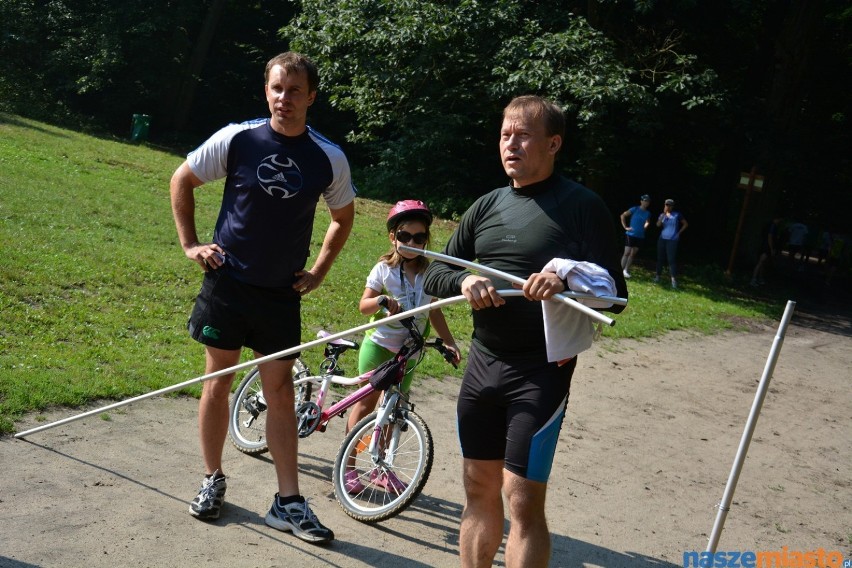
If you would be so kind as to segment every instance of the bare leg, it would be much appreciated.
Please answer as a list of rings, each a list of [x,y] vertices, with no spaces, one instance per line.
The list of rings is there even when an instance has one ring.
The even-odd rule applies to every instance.
[[[222,458],[224,445],[227,434],[229,409],[228,405],[231,385],[234,378],[234,373],[208,380],[203,385],[202,394],[199,404],[199,415],[198,420],[201,451],[205,469],[205,474],[211,474],[218,470],[223,473]],[[205,375],[239,364],[240,350],[224,350],[207,346],[206,354]]]
[[[460,538],[461,567],[466,568],[490,567],[503,539],[503,526],[504,516],[501,490],[503,475],[503,460],[476,460],[464,459],[463,470],[463,478],[466,500],[461,519]]]
[[[638,247],[625,247],[625,254],[622,259],[622,266],[624,271],[629,271],[635,258],[636,254],[638,250]]]
[[[625,247],[623,255],[621,259],[621,266],[623,270],[627,270],[629,265],[630,257],[630,252],[632,247]]]
[[[358,402],[351,407],[347,423],[346,432],[351,431],[354,426],[362,419],[375,409],[382,391],[375,391]]]
[[[504,471],[504,490],[509,506],[511,526],[506,546],[506,568],[526,568],[547,567],[551,554],[551,541],[545,515],[545,501],[547,484],[526,479],[516,475],[508,471]]]
[[[295,360],[273,360],[259,365],[263,391],[268,407],[266,429],[266,439],[275,467],[278,485],[278,492],[281,497],[299,495],[298,472],[298,436],[296,430],[296,419],[294,409],[294,391],[292,381],[292,368]],[[262,356],[256,352],[255,356]]]
[[[351,431],[357,423],[375,409],[381,395],[381,391],[375,391],[358,402],[351,407],[346,428],[347,433]],[[347,459],[347,468],[355,468],[355,452]]]

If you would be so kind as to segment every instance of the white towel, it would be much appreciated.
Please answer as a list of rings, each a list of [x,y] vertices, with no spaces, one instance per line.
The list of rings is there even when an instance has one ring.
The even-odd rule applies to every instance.
[[[548,361],[553,362],[568,359],[591,347],[595,334],[593,320],[585,314],[559,301],[552,300],[543,303],[543,314]],[[597,296],[615,296],[617,291],[614,280],[605,269],[591,262],[555,258],[546,264],[542,271],[555,272],[559,277],[567,282],[569,290],[591,294]],[[578,301],[590,307],[598,309],[612,307],[612,302],[602,300],[578,299]]]

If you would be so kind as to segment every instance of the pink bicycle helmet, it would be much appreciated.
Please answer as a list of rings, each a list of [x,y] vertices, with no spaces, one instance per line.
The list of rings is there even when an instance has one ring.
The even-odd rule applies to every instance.
[[[431,212],[424,202],[417,200],[403,200],[398,202],[390,209],[387,220],[387,228],[389,232],[405,218],[412,217],[424,219],[427,227],[431,225],[433,217]]]

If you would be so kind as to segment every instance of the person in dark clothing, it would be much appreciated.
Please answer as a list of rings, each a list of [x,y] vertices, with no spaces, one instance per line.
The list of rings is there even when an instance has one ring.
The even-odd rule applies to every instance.
[[[765,283],[765,275],[766,267],[780,250],[778,240],[781,217],[775,217],[773,220],[766,224],[762,230],[760,248],[758,261],[754,269],[750,285],[756,287]]]
[[[565,118],[561,109],[550,101],[532,95],[515,98],[504,110],[499,146],[502,164],[512,183],[480,197],[467,211],[443,252],[448,255],[474,261],[526,279],[523,297],[502,298],[496,290],[511,287],[507,282],[482,276],[438,260],[427,269],[424,286],[428,294],[440,297],[464,294],[473,309],[473,339],[457,407],[459,435],[464,460],[463,473],[466,501],[461,521],[460,548],[462,566],[490,566],[503,538],[503,503],[501,493],[505,493],[512,523],[505,549],[507,567],[547,566],[552,548],[544,510],[546,490],[556,444],[566,408],[571,379],[581,347],[570,343],[559,360],[549,360],[541,301],[566,290],[566,280],[544,267],[556,258],[590,262],[606,269],[618,296],[628,297],[612,217],[601,198],[590,190],[554,172],[555,160],[563,142]],[[590,331],[588,316],[572,309],[572,317],[580,319]],[[624,306],[615,306],[611,311],[620,312]]]
[[[222,128],[189,155],[172,176],[170,187],[172,208],[180,243],[187,258],[204,270],[204,280],[188,324],[190,335],[205,346],[207,375],[238,365],[243,347],[252,349],[257,359],[298,345],[301,339],[300,298],[319,288],[347,239],[353,223],[355,191],[344,152],[306,124],[307,111],[316,98],[319,79],[315,64],[302,55],[290,51],[271,58],[265,69],[265,90],[270,116]],[[259,364],[263,393],[268,408],[266,437],[275,466],[278,490],[264,522],[314,544],[333,540],[333,532],[321,524],[299,491],[297,463],[298,458],[292,370],[297,354]],[[234,372],[205,381],[199,406],[199,430],[205,477],[188,510],[195,518],[207,521],[219,518],[227,484],[221,464],[229,414],[228,403]],[[201,184],[225,178],[222,204],[211,243],[200,243],[196,229],[194,191]],[[306,268],[315,213],[320,196],[324,199],[331,218],[322,246],[311,268]]]

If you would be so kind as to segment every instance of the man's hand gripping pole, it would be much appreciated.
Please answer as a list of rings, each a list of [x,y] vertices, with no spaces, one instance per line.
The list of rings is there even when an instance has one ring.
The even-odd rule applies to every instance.
[[[515,284],[524,285],[526,280],[493,268],[447,255],[426,250],[400,245],[399,250],[424,256],[473,270],[487,275],[494,276]],[[554,294],[553,299],[560,301],[571,307],[580,311],[595,320],[610,326],[614,325],[615,321],[593,309],[576,301],[576,299],[592,299],[612,302],[613,304],[626,305],[628,300],[612,296],[598,296],[570,291]]]

